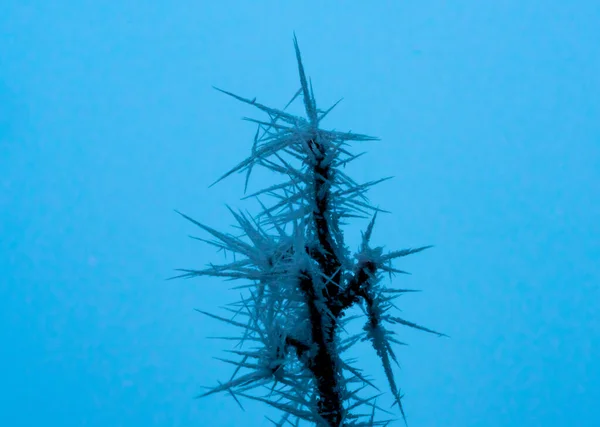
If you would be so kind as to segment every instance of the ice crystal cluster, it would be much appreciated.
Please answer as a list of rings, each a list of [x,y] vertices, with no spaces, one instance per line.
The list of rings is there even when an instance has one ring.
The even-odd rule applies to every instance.
[[[391,366],[398,363],[392,344],[401,344],[394,336],[393,325],[399,324],[438,335],[443,335],[396,316],[393,312],[393,300],[409,290],[386,287],[381,283],[385,274],[405,273],[393,266],[391,261],[424,250],[427,246],[384,253],[383,248],[371,246],[371,236],[379,209],[369,204],[365,194],[368,189],[382,180],[358,184],[340,169],[358,157],[347,150],[350,141],[370,141],[376,138],[360,134],[320,129],[320,123],[337,103],[326,111],[317,107],[312,87],[306,77],[297,42],[294,38],[301,87],[283,110],[268,107],[256,101],[222,91],[242,102],[257,108],[269,117],[264,120],[246,119],[258,125],[250,155],[217,181],[237,172],[246,174],[246,189],[253,166],[262,166],[283,177],[283,181],[248,196],[257,199],[262,209],[256,216],[230,209],[240,232],[233,234],[220,232],[181,213],[213,239],[204,241],[234,255],[233,262],[221,265],[210,264],[204,269],[181,269],[178,277],[210,276],[242,281],[246,293],[240,301],[227,307],[232,316],[220,316],[201,311],[209,316],[239,328],[239,336],[223,338],[238,341],[231,358],[222,360],[235,366],[231,379],[208,390],[203,396],[219,392],[228,393],[240,404],[239,397],[260,401],[282,411],[281,419],[270,420],[275,426],[298,425],[305,421],[318,426],[387,426],[391,419],[379,420],[376,411],[391,414],[376,403],[379,389],[346,357],[347,351],[361,340],[370,342],[380,360],[396,405],[405,421],[400,392]],[[370,218],[370,222],[362,234],[362,244],[353,255],[345,244],[341,227],[347,218]],[[299,97],[303,100],[306,118],[289,114],[286,107]],[[359,334],[350,335],[345,328],[350,321],[361,317],[365,325]],[[364,316],[344,316],[353,305],[361,306]],[[268,198],[271,203],[264,204],[262,198]]]

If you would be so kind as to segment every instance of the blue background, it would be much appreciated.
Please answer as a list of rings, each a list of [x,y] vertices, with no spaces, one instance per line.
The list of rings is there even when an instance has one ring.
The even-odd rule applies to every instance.
[[[600,3],[591,1],[434,1],[382,2],[24,1],[2,1],[0,21],[0,426],[268,426],[265,406],[246,401],[244,413],[226,394],[193,401],[200,388],[228,378],[231,368],[212,358],[229,345],[203,338],[232,331],[192,311],[193,307],[209,310],[238,298],[221,280],[164,281],[176,267],[198,267],[223,260],[211,247],[185,237],[196,230],[173,212],[174,207],[218,229],[227,230],[232,220],[223,203],[242,208],[243,177],[237,175],[208,190],[208,185],[249,153],[255,127],[238,119],[256,112],[211,89],[215,85],[280,108],[299,87],[292,38],[296,31],[319,106],[325,108],[344,96],[324,126],[379,136],[382,141],[354,148],[369,153],[347,170],[359,181],[395,175],[370,193],[372,202],[393,212],[380,217],[373,241],[390,249],[433,243],[437,247],[396,264],[414,275],[396,278],[395,285],[425,290],[400,300],[406,317],[451,335],[447,340],[399,328],[400,338],[411,345],[398,350],[403,368],[398,373],[410,426],[598,426],[600,393],[599,240],[600,124]],[[359,353],[364,367],[379,381],[385,380],[372,350],[366,345]],[[364,220],[347,227],[348,240],[355,250]],[[271,182],[268,173],[256,173],[250,187],[256,190]]]

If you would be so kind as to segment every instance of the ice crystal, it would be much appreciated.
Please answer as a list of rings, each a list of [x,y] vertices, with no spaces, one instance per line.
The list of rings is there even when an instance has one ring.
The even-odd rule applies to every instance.
[[[258,125],[250,155],[222,176],[217,182],[235,173],[246,173],[245,190],[254,166],[261,166],[283,177],[282,181],[245,197],[257,199],[262,209],[256,216],[230,210],[242,235],[220,232],[185,215],[180,214],[211,236],[211,240],[197,238],[234,255],[233,262],[220,265],[209,264],[205,269],[180,269],[178,277],[211,276],[243,281],[246,294],[237,302],[227,307],[230,317],[200,312],[239,329],[239,336],[222,338],[239,340],[235,350],[229,350],[232,358],[220,359],[236,367],[230,379],[211,388],[201,396],[222,392],[229,394],[241,405],[240,397],[262,402],[284,412],[278,421],[271,420],[275,426],[298,425],[301,420],[320,426],[386,426],[391,420],[375,420],[375,410],[389,413],[375,403],[379,394],[363,396],[363,390],[377,388],[365,374],[342,355],[361,340],[369,340],[380,359],[393,396],[405,421],[400,391],[392,369],[392,362],[399,364],[391,344],[403,344],[394,337],[391,326],[399,324],[438,335],[442,334],[390,314],[395,297],[412,290],[387,288],[380,282],[384,274],[406,273],[392,266],[392,260],[425,250],[428,246],[384,253],[383,248],[371,246],[370,240],[379,208],[372,206],[365,195],[369,188],[385,179],[358,184],[340,169],[360,156],[347,151],[350,142],[372,141],[378,138],[361,134],[320,129],[320,122],[337,104],[326,110],[318,109],[311,85],[306,77],[297,40],[293,37],[301,86],[288,105],[298,97],[302,98],[306,117],[295,116],[282,109],[276,109],[220,89],[224,93],[265,113],[268,119],[246,119]],[[359,250],[353,255],[345,244],[342,229],[344,219],[369,216],[371,220],[363,234]],[[361,333],[343,338],[346,324],[352,319],[344,313],[355,304],[363,307],[366,323]],[[272,203],[266,206],[260,198],[269,197]]]

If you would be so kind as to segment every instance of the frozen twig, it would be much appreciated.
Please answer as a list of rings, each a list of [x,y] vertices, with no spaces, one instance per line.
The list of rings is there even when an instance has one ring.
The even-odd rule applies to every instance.
[[[380,359],[394,399],[405,420],[400,391],[392,369],[392,362],[399,364],[391,344],[402,344],[385,325],[402,325],[444,337],[438,332],[388,313],[396,296],[413,290],[388,288],[381,284],[382,273],[407,273],[392,266],[392,261],[425,250],[428,246],[383,253],[382,247],[372,247],[371,241],[377,214],[385,211],[370,204],[366,195],[367,189],[389,178],[358,184],[341,171],[347,163],[359,158],[345,148],[349,141],[372,141],[378,139],[366,135],[325,130],[319,127],[321,121],[337,104],[326,110],[318,109],[310,81],[306,76],[298,44],[294,36],[294,45],[301,87],[283,110],[264,106],[254,98],[245,98],[223,90],[218,90],[267,114],[267,120],[248,119],[258,126],[251,149],[251,155],[222,176],[217,182],[236,172],[246,172],[245,193],[253,166],[261,166],[284,178],[283,183],[274,183],[245,197],[257,199],[262,209],[255,217],[229,209],[241,234],[237,236],[218,231],[181,213],[182,216],[211,236],[212,240],[197,238],[234,255],[233,262],[220,265],[210,264],[204,269],[179,269],[179,278],[210,276],[250,282],[237,287],[251,293],[226,309],[234,315],[230,318],[198,310],[202,313],[242,330],[239,337],[221,337],[227,340],[238,339],[238,346],[229,352],[241,360],[220,359],[236,367],[230,380],[211,388],[201,396],[222,392],[229,394],[240,404],[240,397],[264,402],[284,413],[280,421],[271,421],[275,426],[298,425],[301,420],[325,427],[389,425],[390,420],[375,420],[375,411],[387,412],[374,403],[379,395],[359,396],[365,388],[378,388],[351,361],[343,358],[344,353],[362,340],[369,340]],[[345,244],[341,227],[343,218],[363,217],[375,212],[363,234],[360,249],[352,256]],[[362,333],[344,338],[346,323],[354,317],[344,315],[346,311],[359,303],[365,308],[366,322]],[[295,116],[284,109],[301,95],[307,117]],[[273,197],[274,203],[266,206],[259,197]]]

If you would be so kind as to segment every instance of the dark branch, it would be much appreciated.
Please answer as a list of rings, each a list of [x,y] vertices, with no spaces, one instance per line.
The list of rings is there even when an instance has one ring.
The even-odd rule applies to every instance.
[[[317,298],[313,282],[308,272],[300,271],[299,286],[305,297],[309,311],[309,316],[311,327],[312,342],[316,347],[316,353],[312,359],[309,368],[316,382],[319,394],[318,411],[331,426],[339,426],[344,412],[342,399],[339,389],[338,367],[331,350],[334,339],[335,328],[333,322],[329,325],[325,325],[327,315],[317,306]]]
[[[301,359],[310,349],[309,345],[306,344],[302,342],[301,341],[289,336],[288,335],[285,339],[285,345],[294,348],[295,352],[299,359]]]
[[[329,210],[329,200],[331,195],[330,186],[330,180],[332,173],[331,166],[325,163],[325,147],[313,138],[308,141],[308,145],[316,161],[313,167],[315,202],[316,210],[313,212],[316,232],[320,247],[321,255],[317,260],[323,272],[327,277],[331,278],[331,282],[325,287],[325,295],[330,309],[336,300],[339,292],[339,286],[341,278],[341,262],[336,252],[331,234],[331,230],[326,215]]]
[[[331,309],[334,316],[339,317],[343,311],[349,308],[360,300],[360,298],[366,296],[366,288],[369,281],[375,274],[376,270],[376,266],[374,262],[368,261],[359,265],[357,270],[344,289],[338,296],[338,303]]]

